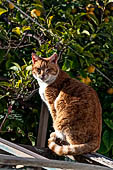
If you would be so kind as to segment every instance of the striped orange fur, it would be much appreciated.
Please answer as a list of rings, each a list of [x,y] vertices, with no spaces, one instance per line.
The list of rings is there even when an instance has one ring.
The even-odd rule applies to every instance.
[[[42,58],[33,53],[32,56],[33,65],[32,66],[32,71],[33,75],[37,80],[39,84],[40,88],[39,89],[39,93],[42,99],[46,104],[49,110],[53,120],[53,125],[55,132],[51,133],[48,142],[48,147],[58,155],[76,155],[93,152],[99,149],[101,140],[102,119],[101,114],[102,112],[100,103],[96,92],[89,86],[77,80],[72,78],[66,73],[60,69],[57,63],[58,58],[57,54],[53,54],[50,58]]]

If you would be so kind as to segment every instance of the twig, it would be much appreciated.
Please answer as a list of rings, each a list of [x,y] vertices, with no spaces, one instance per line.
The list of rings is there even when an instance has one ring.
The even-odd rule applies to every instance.
[[[24,98],[23,101],[29,101],[27,100],[31,99],[31,96],[32,98],[35,94],[36,92],[37,94],[38,89],[36,89],[32,91],[30,95]]]
[[[39,37],[35,35],[33,35],[29,33],[27,33],[26,36],[31,37],[38,41],[38,42],[41,47],[41,41]]]
[[[46,15],[46,20],[50,14],[51,13],[53,9],[53,4],[52,7],[51,7],[49,12],[47,16]]]
[[[27,47],[33,45],[31,44],[27,44],[19,46],[18,47],[18,48],[22,48]],[[4,50],[9,49],[9,46],[5,47],[0,47],[0,49]],[[12,46],[11,48],[10,46],[10,51],[12,49],[16,49],[17,47],[17,46]]]
[[[9,115],[12,111],[12,106],[11,104],[8,108],[8,112],[5,116],[5,117],[2,122],[0,126],[0,133],[1,131],[1,130],[5,122]]]
[[[20,42],[15,49],[15,50],[19,48],[19,47],[22,43],[24,40],[27,33],[27,31],[22,38]]]
[[[100,73],[100,75],[101,75],[106,79],[112,84],[113,84],[113,81],[110,79],[103,73],[96,67],[95,68],[98,73]]]

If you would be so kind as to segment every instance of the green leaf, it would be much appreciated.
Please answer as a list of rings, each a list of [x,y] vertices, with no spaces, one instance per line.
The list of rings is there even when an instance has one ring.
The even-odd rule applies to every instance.
[[[81,46],[81,45],[77,43],[73,43],[72,48],[77,52],[80,54],[82,54],[83,53],[84,47]]]
[[[16,87],[19,88],[19,87],[22,83],[22,80],[18,80],[16,83]]]
[[[84,30],[80,33],[88,35],[89,37],[90,35],[89,31],[85,30]]]
[[[35,137],[34,137],[32,132],[29,132],[28,135],[28,137],[30,141],[32,144],[32,146],[35,146],[35,139],[36,141]]]
[[[8,92],[4,95],[0,95],[0,100],[5,97],[9,95],[9,92]]]
[[[89,14],[89,16],[94,23],[98,26],[99,24],[99,22],[96,16],[92,15]]]
[[[109,151],[113,145],[113,131],[109,130],[110,131],[106,130],[105,130],[102,138],[105,146],[106,146],[107,150]]]
[[[111,120],[107,118],[108,119],[104,119],[104,121],[109,128],[113,130],[113,120]]]
[[[2,8],[0,8],[0,15],[1,15],[4,13],[8,11]]]
[[[75,21],[81,18],[81,17],[86,15],[87,14],[82,12],[80,13],[76,16]]]
[[[89,57],[94,58],[94,55],[89,51],[84,51],[83,55],[84,53],[84,56],[91,58]]]
[[[101,143],[100,147],[98,151],[99,153],[104,154],[108,152],[108,150],[105,145],[103,141],[101,141]]]
[[[27,72],[28,71],[31,71],[32,69],[32,65],[30,65],[26,67]]]
[[[73,61],[69,60],[70,59],[65,59],[64,65],[63,65],[62,69],[65,71],[70,71],[73,67]]]
[[[108,0],[107,4],[113,2],[113,0]]]
[[[11,86],[11,84],[7,82],[0,82],[0,86],[4,86],[9,87]]]
[[[13,62],[13,64],[16,65],[9,68],[12,70],[17,71],[21,71],[21,68],[18,63]]]
[[[29,30],[31,30],[31,27],[29,26],[23,26],[22,28],[22,32]]]
[[[21,30],[20,27],[15,27],[17,28],[13,28],[12,31],[13,32],[19,35],[21,34]]]
[[[54,16],[50,16],[47,20],[48,28],[50,28],[53,17]]]

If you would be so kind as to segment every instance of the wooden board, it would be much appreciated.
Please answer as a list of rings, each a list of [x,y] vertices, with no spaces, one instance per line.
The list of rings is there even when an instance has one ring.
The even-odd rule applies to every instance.
[[[18,157],[25,158],[23,157],[28,158],[35,158],[40,159],[38,158],[43,159],[48,159],[31,151],[18,145],[8,141],[4,139],[0,138],[0,149],[1,149]]]
[[[49,116],[49,112],[46,105],[43,103],[42,102],[40,117],[39,127],[38,131],[37,144],[38,147],[45,147],[46,137],[47,133],[48,121]]]
[[[51,168],[60,169],[58,168],[62,169],[66,169],[64,170],[68,169],[83,170],[109,170],[112,168],[103,167],[95,165],[91,165],[82,163],[69,162],[65,161],[52,160],[40,159],[27,158],[23,158],[11,156],[10,157],[6,155],[0,155],[0,164],[5,165],[3,164],[12,165],[23,165],[29,167],[46,167],[47,169]]]

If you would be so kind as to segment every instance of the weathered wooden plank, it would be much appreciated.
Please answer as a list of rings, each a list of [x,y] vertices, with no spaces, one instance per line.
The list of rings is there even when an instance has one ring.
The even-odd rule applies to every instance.
[[[47,132],[48,122],[49,116],[49,112],[47,108],[47,107],[43,101],[42,103],[40,117],[39,126],[37,140],[37,145],[35,146],[41,147],[45,147],[46,139]],[[42,168],[38,168],[36,169],[35,167],[35,170],[42,170]]]
[[[70,159],[75,160],[79,162],[92,164],[97,165],[105,166],[111,168],[113,168],[113,160],[105,156],[95,152],[93,153],[80,155],[74,156],[68,156]]]
[[[23,165],[29,167],[27,166],[34,167],[44,167],[53,168],[68,169],[83,170],[83,169],[86,170],[110,170],[111,168],[104,167],[95,165],[91,165],[82,163],[69,162],[65,161],[51,160],[30,158],[23,158],[12,156],[0,155],[0,164],[5,165],[3,164],[12,165]]]
[[[90,162],[92,159],[92,163],[94,164],[97,163],[95,164],[99,163],[101,165],[106,166],[112,168],[113,168],[113,159],[111,159],[105,156],[98,153],[91,153],[89,154],[83,154],[82,157],[84,157],[86,159],[90,158]]]
[[[0,139],[0,149],[5,151],[16,156],[21,158],[22,159],[27,158],[38,159],[42,159],[40,160],[44,159],[48,160],[48,159],[40,155],[25,148],[20,146],[8,141],[1,138]],[[9,157],[9,159],[11,158],[11,154],[10,156],[8,155],[4,155],[2,154],[1,153],[2,157],[7,156]],[[9,162],[8,163],[6,160],[5,165],[10,165]],[[45,167],[42,168],[49,170],[51,170]],[[19,165],[17,164],[13,163],[15,164],[10,164],[13,165]],[[57,170],[55,169],[50,169],[53,170]]]
[[[82,163],[87,163],[91,164],[104,166],[108,167],[113,168],[113,159],[107,157],[98,153],[94,152],[94,153],[79,155],[75,156],[67,156],[71,159]],[[49,159],[61,159],[61,157],[60,157],[54,153],[48,148],[39,148],[26,145],[23,145],[23,147],[25,147],[32,151],[37,153],[38,154],[43,156]]]
[[[0,138],[0,149],[1,149],[7,152],[19,157],[23,157],[34,158],[46,159],[48,159],[35,153],[31,151],[29,151],[29,150],[18,145],[8,141],[4,139]]]
[[[38,131],[37,144],[38,147],[45,147],[46,137],[48,124],[49,112],[46,105],[44,105],[46,104],[42,102],[41,110],[40,117],[39,127]]]

